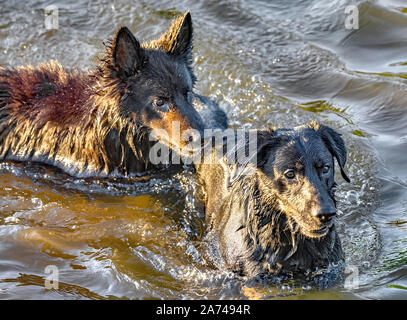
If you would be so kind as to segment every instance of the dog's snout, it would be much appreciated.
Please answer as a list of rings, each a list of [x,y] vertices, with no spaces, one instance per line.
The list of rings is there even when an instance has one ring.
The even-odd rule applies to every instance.
[[[314,206],[312,213],[314,217],[315,217],[322,223],[329,223],[336,214],[337,210],[334,202],[329,195],[326,190],[323,186],[319,185],[319,188],[315,188],[318,190],[316,195],[315,196],[317,200],[315,201]]]
[[[331,221],[331,220],[336,214],[336,212],[329,212],[331,213],[322,214],[317,217],[319,218],[321,222],[326,222],[324,223]]]
[[[314,214],[320,221],[325,223],[330,221],[336,214],[336,209],[335,209],[331,207],[325,207],[327,208],[322,208]]]

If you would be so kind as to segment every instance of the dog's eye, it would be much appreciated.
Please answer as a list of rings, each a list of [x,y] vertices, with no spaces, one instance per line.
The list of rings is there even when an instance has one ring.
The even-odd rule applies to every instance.
[[[294,179],[295,177],[295,172],[293,170],[289,170],[284,173],[286,174],[284,174],[287,179]]]
[[[323,166],[321,171],[323,171],[321,172],[325,174],[328,173],[330,170],[330,166],[329,165],[324,165],[326,166]]]
[[[169,110],[169,104],[162,98],[155,98],[153,101],[153,105],[160,111],[164,112],[168,112]]]

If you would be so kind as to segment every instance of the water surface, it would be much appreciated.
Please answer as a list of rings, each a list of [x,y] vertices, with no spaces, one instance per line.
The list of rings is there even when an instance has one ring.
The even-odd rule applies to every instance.
[[[141,39],[151,39],[167,28],[174,17],[188,10],[192,13],[194,28],[194,67],[198,80],[197,91],[216,100],[227,113],[232,127],[264,128],[272,125],[288,127],[315,120],[331,126],[342,134],[349,151],[347,171],[353,182],[349,185],[337,175],[339,208],[338,227],[346,256],[346,265],[356,267],[359,275],[359,286],[350,288],[341,283],[326,289],[307,283],[285,282],[250,286],[232,274],[208,269],[201,263],[197,245],[204,228],[202,210],[195,201],[196,183],[192,171],[155,176],[151,179],[127,179],[96,180],[76,179],[41,165],[6,163],[0,164],[0,299],[148,299],[152,298],[187,299],[268,299],[279,298],[302,299],[373,299],[407,298],[407,25],[407,5],[401,0],[356,1],[352,0],[325,1],[321,0],[225,1],[98,1],[73,3],[58,1],[0,1],[0,64],[16,66],[56,59],[63,65],[87,70],[94,67],[105,40],[111,38],[119,26],[126,25]],[[44,26],[44,8],[53,3],[59,9],[59,30],[46,30]],[[360,13],[359,30],[345,29],[345,7],[357,4]],[[58,266],[60,282],[59,290],[45,290],[44,285],[47,275],[44,269],[50,265]]]

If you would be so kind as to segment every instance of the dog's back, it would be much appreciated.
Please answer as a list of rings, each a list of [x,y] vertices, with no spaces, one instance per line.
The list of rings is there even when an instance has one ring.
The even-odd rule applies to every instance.
[[[88,74],[73,70],[66,70],[56,62],[52,62],[41,64],[36,68],[28,66],[11,69],[0,69],[0,159],[40,161],[56,165],[62,165],[64,154],[73,153],[69,160],[80,162],[83,158],[80,154],[87,153],[101,153],[97,144],[86,140],[85,129],[94,126],[92,116],[96,110],[96,101],[89,99],[92,95],[93,80]],[[76,134],[76,145],[82,145],[76,150],[63,150],[73,146],[71,139]]]

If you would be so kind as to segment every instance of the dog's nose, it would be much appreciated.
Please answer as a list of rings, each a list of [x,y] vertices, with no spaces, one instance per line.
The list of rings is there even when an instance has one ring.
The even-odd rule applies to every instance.
[[[336,214],[336,210],[329,209],[327,210],[321,209],[316,215],[316,216],[321,222],[325,222],[325,223],[330,221]]]

